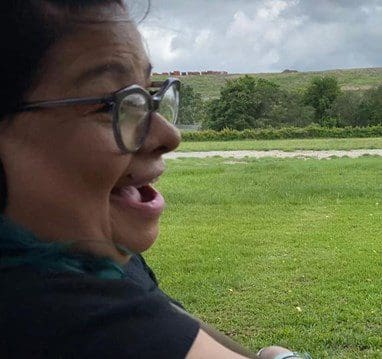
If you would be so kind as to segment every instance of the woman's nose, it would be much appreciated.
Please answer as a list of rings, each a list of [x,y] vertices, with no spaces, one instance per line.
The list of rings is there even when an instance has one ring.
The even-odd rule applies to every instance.
[[[177,128],[158,113],[156,111],[150,115],[152,116],[149,131],[144,143],[139,152],[156,152],[162,154],[173,151],[179,146],[181,140],[181,136],[180,132]]]

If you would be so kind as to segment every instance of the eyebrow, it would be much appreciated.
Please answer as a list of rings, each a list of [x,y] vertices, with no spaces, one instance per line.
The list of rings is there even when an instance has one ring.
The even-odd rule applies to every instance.
[[[112,62],[110,63],[106,63],[98,65],[92,68],[88,69],[75,79],[75,86],[80,86],[93,79],[101,76],[105,74],[109,74],[114,75],[118,78],[122,77],[129,77],[133,72],[131,66],[124,64],[120,62]],[[151,63],[148,63],[145,69],[145,79],[150,80],[151,74],[153,67]]]

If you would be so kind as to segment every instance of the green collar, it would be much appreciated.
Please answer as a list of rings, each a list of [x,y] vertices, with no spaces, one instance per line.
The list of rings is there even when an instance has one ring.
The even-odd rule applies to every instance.
[[[0,215],[0,270],[25,266],[32,266],[38,270],[46,272],[64,272],[85,273],[94,275],[99,278],[106,279],[121,279],[125,277],[125,272],[122,267],[112,260],[108,258],[98,258],[89,254],[70,252],[71,243],[67,243],[45,242],[38,239],[35,234],[19,225],[2,215]],[[122,246],[120,250],[125,250]]]

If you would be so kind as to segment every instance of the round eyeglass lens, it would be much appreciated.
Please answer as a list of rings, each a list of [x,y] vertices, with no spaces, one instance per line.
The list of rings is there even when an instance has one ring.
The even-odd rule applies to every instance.
[[[160,104],[158,112],[166,119],[173,124],[175,124],[177,120],[178,113],[179,99],[179,92],[176,86],[172,84],[167,90],[163,96],[161,101]]]
[[[149,123],[148,119],[149,117],[149,106],[148,99],[142,94],[129,94],[121,102],[119,108],[119,128],[121,136],[121,139],[125,147],[130,151],[136,151],[142,144],[146,135]]]

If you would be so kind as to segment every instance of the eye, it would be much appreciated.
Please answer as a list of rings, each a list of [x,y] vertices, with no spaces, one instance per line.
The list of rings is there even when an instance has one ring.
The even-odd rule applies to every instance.
[[[113,108],[113,103],[107,103],[100,105],[100,107],[96,110],[93,112],[96,113],[108,113],[112,112]]]

